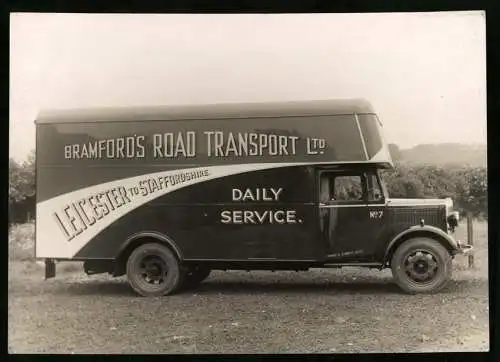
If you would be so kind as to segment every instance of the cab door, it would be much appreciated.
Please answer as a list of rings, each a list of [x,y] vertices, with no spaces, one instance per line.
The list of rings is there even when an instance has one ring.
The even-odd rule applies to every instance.
[[[382,232],[385,218],[385,205],[376,174],[357,170],[320,171],[319,177],[320,181],[320,194],[319,211],[321,232],[325,240],[328,260],[371,260],[376,247],[376,242]]]

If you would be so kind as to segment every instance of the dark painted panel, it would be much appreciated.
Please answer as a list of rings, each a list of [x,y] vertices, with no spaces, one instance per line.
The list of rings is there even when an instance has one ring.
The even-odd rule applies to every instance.
[[[326,116],[293,118],[255,119],[244,121],[227,119],[204,121],[165,121],[101,123],[97,124],[90,123],[39,125],[37,129],[40,134],[39,139],[45,147],[38,149],[40,165],[129,165],[158,164],[174,165],[197,164],[231,164],[241,162],[242,158],[245,163],[276,162],[304,162],[325,161],[366,161],[354,116],[343,115],[339,116]],[[269,153],[269,148],[264,146],[262,155],[249,155],[243,158],[236,156],[231,152],[226,156],[216,156],[215,137],[211,132],[224,132],[223,145],[225,151],[230,131],[234,133],[238,151],[240,151],[237,133],[249,134],[285,136],[282,150],[279,146],[275,155]],[[154,152],[154,135],[162,135],[166,133],[182,133],[188,151],[188,131],[195,132],[193,157],[166,157]],[[85,158],[75,159],[66,159],[64,145],[93,143],[100,141],[131,136],[129,145],[124,141],[124,153],[117,157],[116,147],[108,147],[103,143],[100,159]],[[324,153],[311,156],[306,155],[307,148],[306,137],[324,138],[327,144]],[[260,139],[250,138],[247,149],[249,153],[255,150],[254,143],[258,143]],[[161,144],[160,151],[165,151],[163,138],[156,136],[157,144]],[[125,156],[127,148],[131,150],[130,157]],[[297,137],[296,141],[289,137]]]
[[[155,200],[151,204],[166,203],[174,204],[221,203],[232,203],[232,188],[239,189],[244,193],[247,189],[251,191],[253,196],[261,198],[264,196],[273,198],[273,194],[269,189],[271,188],[283,190],[279,193],[279,203],[308,203],[313,202],[314,183],[309,180],[314,176],[314,170],[310,167],[296,166],[290,167],[250,172],[226,177],[183,188],[176,191],[166,197]],[[262,189],[266,189],[268,191],[263,195]],[[262,201],[271,204],[276,202]],[[256,189],[259,189],[259,194],[257,195]],[[247,198],[247,202],[253,202]],[[242,196],[239,192],[237,197]]]
[[[313,206],[291,205],[287,208],[295,210],[303,222],[289,225],[222,225],[220,213],[223,210],[233,210],[237,207],[209,206],[164,206],[146,206],[139,209],[132,215],[126,215],[118,222],[113,224],[90,242],[77,254],[75,258],[111,258],[115,257],[123,242],[131,235],[141,231],[155,231],[163,233],[176,242],[186,259],[231,259],[264,258],[301,259],[318,258],[320,250],[315,234],[315,222]],[[276,207],[268,207],[253,205],[249,205],[237,209],[255,211],[276,210]]]
[[[338,256],[344,256],[343,253],[350,252],[349,256],[355,258],[367,256],[372,250],[368,247],[374,244],[373,235],[370,235],[368,226],[370,222],[368,207],[342,207],[338,208],[329,208],[332,232],[330,239],[330,254]]]
[[[195,185],[161,197],[146,205],[142,206],[118,220],[91,241],[77,254],[77,258],[114,258],[122,244],[129,236],[142,231],[157,231],[165,234],[177,243],[186,259],[237,259],[260,258],[297,259],[315,259],[323,257],[324,251],[321,239],[317,234],[317,206],[313,203],[314,197],[314,173],[305,167],[296,167],[288,169],[279,169],[234,176]],[[244,189],[256,185],[265,188],[282,188],[278,201],[231,201],[233,187]],[[228,213],[237,211],[236,220],[232,214],[232,222],[228,224],[223,222],[228,220]],[[270,213],[278,211],[277,220],[269,218]],[[286,217],[285,211],[289,212],[287,223],[280,224]],[[225,217],[221,214],[226,211]]]
[[[75,190],[105,182],[160,171],[202,166],[277,162],[355,162],[366,161],[354,116],[335,116],[241,120],[179,121],[168,121],[96,123],[46,124],[37,126],[37,163],[38,173],[37,184],[38,202]],[[230,152],[227,156],[215,156],[214,135],[207,136],[204,132],[223,131],[224,143],[223,151],[227,149],[228,133],[232,132],[238,138],[238,134],[258,134],[266,142],[276,142],[270,140],[269,135],[277,136],[283,143],[278,146],[279,151],[274,156],[274,150],[264,147],[261,155],[237,156]],[[192,157],[154,157],[154,139],[159,140],[158,136],[170,132],[182,134],[186,140],[187,131],[194,131],[196,135]],[[80,154],[85,144],[85,149],[97,157],[101,151],[101,158],[84,157],[77,159],[66,159],[68,145],[78,145]],[[107,158],[106,153],[108,143],[102,142],[99,147],[99,141],[112,140],[108,145],[115,145],[113,158]],[[130,137],[132,148],[129,159],[126,154],[126,137]],[[318,149],[312,138],[325,140],[324,149]],[[255,150],[252,142],[248,140],[247,151]],[[245,153],[244,148],[237,145],[237,152]],[[117,138],[124,139],[123,144],[118,144]],[[119,145],[122,152],[117,159]],[[207,144],[210,136],[210,148]]]

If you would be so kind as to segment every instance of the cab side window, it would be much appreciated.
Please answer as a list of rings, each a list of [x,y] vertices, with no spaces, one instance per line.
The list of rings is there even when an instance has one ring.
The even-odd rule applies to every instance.
[[[359,201],[363,201],[363,193],[362,180],[361,176],[357,175],[338,175],[333,177],[333,184],[332,201],[346,202]]]

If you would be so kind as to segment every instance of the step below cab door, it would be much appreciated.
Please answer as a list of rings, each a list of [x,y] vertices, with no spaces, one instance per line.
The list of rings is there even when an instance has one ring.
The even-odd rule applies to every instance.
[[[372,261],[376,250],[377,243],[384,230],[386,215],[386,206],[379,180],[375,171],[371,171],[345,170],[324,170],[318,171],[319,185],[319,204],[320,232],[326,245],[327,259],[331,260],[360,261]]]

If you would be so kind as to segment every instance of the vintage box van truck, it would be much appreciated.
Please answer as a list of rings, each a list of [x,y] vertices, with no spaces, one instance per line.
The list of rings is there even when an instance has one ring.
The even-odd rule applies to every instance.
[[[214,270],[302,270],[348,266],[391,268],[396,283],[407,293],[433,292],[442,288],[451,275],[453,256],[471,249],[453,238],[452,234],[459,221],[451,200],[390,199],[378,170],[394,167],[382,134],[382,125],[372,107],[365,99],[350,99],[270,103],[222,104],[189,106],[117,108],[42,111],[36,119],[36,257],[46,261],[46,278],[55,277],[55,261],[83,261],[86,274],[109,273],[115,276],[126,275],[132,288],[141,296],[167,295],[201,282]]]

